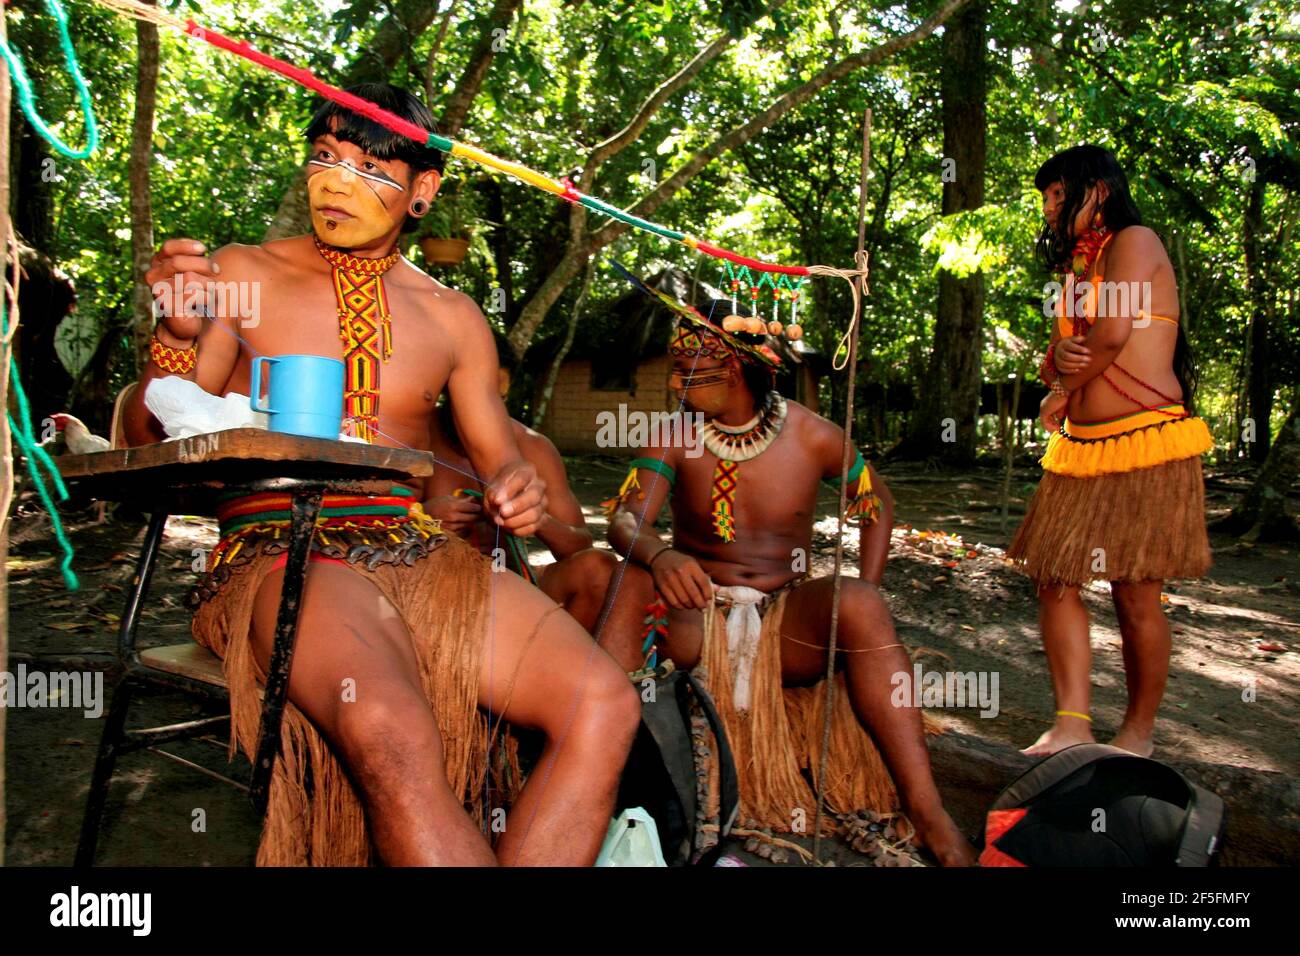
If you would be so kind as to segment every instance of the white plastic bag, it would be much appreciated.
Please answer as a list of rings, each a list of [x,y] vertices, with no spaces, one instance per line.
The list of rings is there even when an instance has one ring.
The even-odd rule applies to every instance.
[[[604,843],[598,856],[595,867],[666,867],[654,820],[642,807],[625,809],[616,819],[611,820]]]

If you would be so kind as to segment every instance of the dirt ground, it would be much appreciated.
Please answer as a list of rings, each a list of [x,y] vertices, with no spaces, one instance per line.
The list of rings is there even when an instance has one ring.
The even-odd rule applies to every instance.
[[[901,638],[926,670],[996,672],[999,680],[999,712],[985,719],[976,707],[935,711],[942,724],[988,739],[1024,747],[1049,725],[1053,707],[1031,584],[1007,566],[1002,555],[1038,475],[1032,466],[1015,470],[1006,524],[1001,517],[1001,474],[990,469],[955,474],[897,465],[883,469],[897,502],[893,549],[883,585]],[[1297,546],[1249,545],[1214,535],[1214,567],[1203,580],[1167,586],[1165,609],[1175,633],[1171,677],[1157,729],[1157,755],[1300,775],[1300,558]],[[25,662],[29,669],[106,669],[114,660],[115,630],[142,536],[141,517],[118,514],[97,525],[93,508],[69,514],[82,589],[68,593],[62,585],[46,516],[24,496],[12,524],[9,566],[10,672]],[[124,757],[112,788],[97,861],[100,865],[248,865],[253,859],[258,825],[244,793],[151,753]],[[72,861],[101,724],[68,707],[8,710],[6,862],[11,865],[66,865]],[[212,521],[173,517],[141,628],[140,645],[181,643],[189,638],[183,595],[193,581],[196,550],[210,547],[216,538]],[[1085,596],[1093,618],[1095,731],[1103,743],[1117,728],[1126,703],[1119,634],[1106,586],[1097,586]],[[615,493],[626,466],[608,457],[569,460],[571,481],[599,539],[605,528],[597,503]],[[172,693],[146,697],[133,708],[131,726],[155,725],[211,712]],[[246,780],[246,764],[225,765],[224,740],[172,745],[171,750],[208,767]],[[1243,477],[1209,470],[1207,504],[1211,520],[1227,511],[1246,484]],[[815,541],[814,571],[832,567],[835,500],[824,492]],[[980,820],[957,819],[973,836]],[[857,551],[849,546],[845,561],[852,574]]]

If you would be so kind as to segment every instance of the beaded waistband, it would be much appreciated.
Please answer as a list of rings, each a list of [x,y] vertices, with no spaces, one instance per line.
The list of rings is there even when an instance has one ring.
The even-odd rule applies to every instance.
[[[388,495],[323,494],[322,507],[313,530],[310,551],[351,564],[364,564],[370,571],[384,564],[411,566],[447,540],[439,521],[426,514],[410,489],[396,488]],[[292,495],[274,492],[233,497],[217,505],[221,538],[210,556],[203,580],[190,594],[191,607],[216,595],[230,577],[232,568],[247,564],[260,555],[277,555],[287,552],[290,536]]]

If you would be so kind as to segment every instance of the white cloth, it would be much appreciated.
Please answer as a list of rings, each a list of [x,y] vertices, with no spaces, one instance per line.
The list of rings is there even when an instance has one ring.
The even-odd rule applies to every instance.
[[[219,396],[211,394],[192,381],[175,376],[168,376],[150,381],[145,393],[145,404],[162,426],[170,440],[242,427],[268,428],[268,415],[252,410],[249,396],[236,393]]]
[[[728,657],[733,676],[733,705],[738,712],[748,712],[751,695],[752,671],[757,655],[762,626],[760,606],[769,594],[753,588],[742,586],[721,586],[715,588],[716,600],[731,605],[726,614],[726,626]]]

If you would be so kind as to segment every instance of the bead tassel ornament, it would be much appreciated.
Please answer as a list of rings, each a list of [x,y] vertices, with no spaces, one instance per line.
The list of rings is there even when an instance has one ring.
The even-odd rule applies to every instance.
[[[345,417],[352,421],[354,436],[372,444],[378,433],[380,366],[388,361],[392,353],[391,319],[382,277],[401,257],[400,251],[378,259],[362,258],[329,246],[316,239],[317,249],[331,266],[340,326],[340,338],[344,347],[345,379]]]

